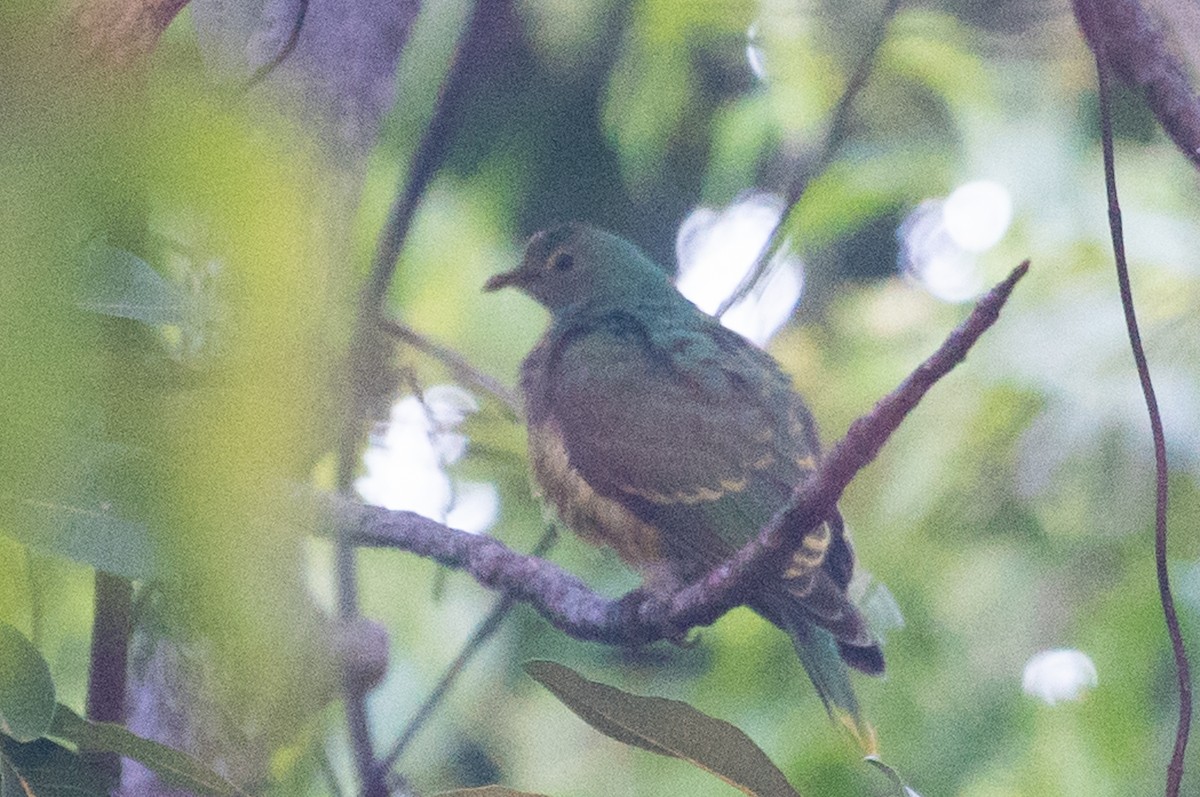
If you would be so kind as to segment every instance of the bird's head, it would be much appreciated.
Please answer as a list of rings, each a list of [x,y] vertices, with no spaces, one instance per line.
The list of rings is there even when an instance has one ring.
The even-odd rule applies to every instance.
[[[572,222],[539,232],[529,239],[522,262],[516,269],[493,276],[485,285],[485,291],[494,291],[507,286],[517,287],[554,312],[591,304],[615,304],[660,299],[668,301],[677,294],[666,273],[630,242],[616,235],[579,223]]]

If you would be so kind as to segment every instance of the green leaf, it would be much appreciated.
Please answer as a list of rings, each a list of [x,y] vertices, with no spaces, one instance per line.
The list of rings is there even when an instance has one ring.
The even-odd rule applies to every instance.
[[[432,797],[546,797],[544,795],[513,790],[499,785],[490,785],[481,787],[460,789],[437,793]]]
[[[80,495],[31,497],[0,492],[0,533],[7,533],[26,544],[132,580],[143,580],[162,575],[156,571],[155,542],[147,525],[120,516],[107,504],[87,499]]]
[[[245,795],[242,790],[206,766],[185,753],[139,736],[117,724],[92,722],[79,716],[66,706],[59,704],[50,732],[52,736],[66,740],[88,751],[110,752],[135,760],[154,772],[168,785],[207,795]]]
[[[85,762],[79,755],[47,739],[24,744],[0,735],[0,776],[3,780],[0,793],[4,797],[104,797],[108,797],[112,786],[111,777]]]
[[[165,279],[147,263],[128,251],[102,244],[95,244],[89,250],[86,257],[85,286],[79,304],[82,308],[105,315],[130,319],[153,325],[181,325],[184,319],[184,305],[178,288]]]
[[[636,695],[586,679],[571,669],[555,662],[539,660],[525,663],[526,672],[549,690],[570,709],[596,729],[619,741],[663,755],[685,760],[713,774],[751,797],[798,797],[798,793],[766,755],[745,733],[731,724],[703,713],[681,701]]]
[[[0,731],[20,742],[29,742],[44,736],[52,724],[55,708],[55,688],[46,662],[34,646],[15,628],[5,623],[0,623]]]

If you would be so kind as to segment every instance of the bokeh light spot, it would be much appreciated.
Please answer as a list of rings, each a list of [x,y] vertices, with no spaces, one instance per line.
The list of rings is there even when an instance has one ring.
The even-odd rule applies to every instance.
[[[1097,670],[1090,657],[1077,649],[1052,649],[1037,653],[1028,660],[1023,671],[1022,688],[1028,695],[1037,698],[1050,705],[1063,701],[1076,700],[1083,696],[1087,689],[1094,688],[1098,682]]]
[[[494,485],[474,482],[455,482],[444,469],[460,459],[466,451],[467,439],[457,429],[467,417],[478,410],[478,403],[470,393],[454,385],[432,386],[420,396],[408,395],[394,404],[383,432],[363,455],[366,473],[355,482],[355,488],[365,502],[389,509],[412,511],[464,531],[479,533],[490,527],[498,514],[498,496]]]
[[[1005,187],[996,182],[988,180],[979,180],[966,183],[955,189],[946,199],[943,206],[943,221],[947,233],[958,246],[967,251],[976,253],[985,251],[998,243],[1006,232],[1012,220],[1013,209],[1010,194]]]
[[[685,219],[677,234],[676,247],[679,269],[676,285],[682,294],[707,313],[714,313],[725,299],[733,293],[751,268],[785,209],[784,200],[772,194],[752,193],[744,196],[725,209],[698,208]],[[764,345],[794,311],[803,290],[803,263],[785,245],[772,260],[765,275],[745,298],[734,304],[722,318],[722,323],[760,346]]]

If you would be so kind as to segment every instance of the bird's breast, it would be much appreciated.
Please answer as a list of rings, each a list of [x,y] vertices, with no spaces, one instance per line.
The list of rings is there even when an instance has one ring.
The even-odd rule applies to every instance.
[[[597,493],[571,464],[559,430],[553,419],[549,418],[529,425],[529,446],[532,470],[543,498],[554,507],[561,521],[589,543],[611,546],[625,562],[640,569],[658,562],[663,556],[661,536],[657,529],[642,521],[620,504]]]

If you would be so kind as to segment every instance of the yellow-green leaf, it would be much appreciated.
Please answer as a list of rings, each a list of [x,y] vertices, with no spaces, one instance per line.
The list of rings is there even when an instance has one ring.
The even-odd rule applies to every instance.
[[[751,797],[799,797],[798,793],[766,755],[745,733],[732,724],[712,717],[681,701],[636,695],[586,679],[571,669],[555,662],[540,660],[525,663],[526,672],[549,690],[574,712],[599,731],[622,742],[664,755],[685,760],[713,774]]]

